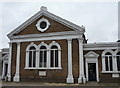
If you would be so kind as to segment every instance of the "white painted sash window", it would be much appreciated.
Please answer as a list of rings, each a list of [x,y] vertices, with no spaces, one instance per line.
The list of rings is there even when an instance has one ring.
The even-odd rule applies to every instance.
[[[103,51],[102,56],[102,73],[112,73],[112,77],[119,77],[120,69],[120,51],[118,51],[118,49],[114,51],[110,49],[107,49]]]
[[[106,66],[105,64],[106,70],[107,71],[112,71],[113,70],[112,66],[113,68],[112,63],[112,54],[110,53],[106,53],[105,56],[105,62]]]
[[[47,65],[46,66],[47,62],[47,48],[45,46],[41,46],[43,47],[40,47],[39,54],[39,58],[40,62],[39,60],[40,64],[39,62],[39,67],[46,67]]]
[[[30,46],[29,55],[29,67],[35,67],[36,57],[36,50],[34,46],[32,46],[31,48]]]
[[[54,45],[54,46],[51,47],[50,52],[50,61],[51,59],[50,67],[58,67],[58,47]]]

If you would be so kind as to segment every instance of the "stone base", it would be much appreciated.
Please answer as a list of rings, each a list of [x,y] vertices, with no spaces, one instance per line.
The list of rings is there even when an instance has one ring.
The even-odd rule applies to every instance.
[[[7,79],[7,81],[11,81],[11,76],[8,76]]]
[[[74,83],[74,79],[72,78],[67,78],[67,83]]]
[[[6,76],[2,75],[2,79],[5,79],[5,77]]]
[[[86,78],[84,77],[79,77],[78,79],[78,83],[86,83]]]
[[[20,80],[19,76],[15,76],[14,78],[14,82],[20,82]]]

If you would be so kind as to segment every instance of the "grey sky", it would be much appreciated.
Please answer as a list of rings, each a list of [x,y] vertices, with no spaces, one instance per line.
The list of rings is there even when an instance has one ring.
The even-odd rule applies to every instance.
[[[76,24],[80,26],[83,25],[85,26],[86,30],[85,34],[87,39],[88,39],[88,42],[116,42],[118,39],[118,3],[116,2],[36,2],[0,2],[0,19],[2,19],[0,22],[0,28],[1,26],[0,33],[0,41],[3,43],[0,43],[0,49],[8,47],[8,44],[9,40],[6,35],[32,16],[39,11],[41,6],[46,6],[49,12],[50,12],[63,18]]]

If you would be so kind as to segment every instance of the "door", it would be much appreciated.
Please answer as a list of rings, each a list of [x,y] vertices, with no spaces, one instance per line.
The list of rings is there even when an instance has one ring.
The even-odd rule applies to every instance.
[[[88,80],[91,81],[96,81],[96,63],[88,63]]]

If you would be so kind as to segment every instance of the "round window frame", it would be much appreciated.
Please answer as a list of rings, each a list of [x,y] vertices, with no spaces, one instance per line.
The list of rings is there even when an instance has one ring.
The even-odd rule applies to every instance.
[[[37,23],[36,26],[39,31],[43,32],[47,30],[49,28],[50,24],[48,20],[44,18],[40,19]],[[46,22],[46,27],[42,29],[40,26],[40,25],[42,22]]]

